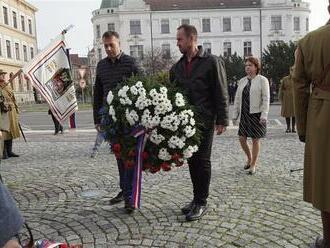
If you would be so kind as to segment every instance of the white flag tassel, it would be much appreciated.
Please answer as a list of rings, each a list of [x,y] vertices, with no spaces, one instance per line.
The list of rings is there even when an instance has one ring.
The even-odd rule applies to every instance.
[[[23,71],[26,75],[32,84],[39,92],[47,102],[51,111],[52,111],[54,115],[61,123],[78,109],[76,95],[70,67],[69,59],[66,48],[63,31],[62,34],[57,37],[41,52],[23,68]],[[66,30],[66,31],[72,27],[70,25]]]

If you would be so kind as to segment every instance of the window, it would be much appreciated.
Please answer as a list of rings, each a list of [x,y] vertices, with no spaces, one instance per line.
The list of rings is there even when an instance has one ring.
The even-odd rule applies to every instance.
[[[15,43],[15,50],[16,60],[20,60],[20,59],[19,44],[17,43]]]
[[[298,17],[294,17],[294,31],[300,31],[300,18]]]
[[[170,45],[171,44],[162,44],[162,54],[163,58],[167,59],[171,58]]]
[[[252,54],[252,42],[248,41],[249,42],[244,42],[244,55],[245,57],[253,55]]]
[[[211,32],[211,26],[210,28],[211,22],[210,24],[210,19],[202,19],[202,32]]]
[[[16,28],[17,28],[17,15],[15,11],[12,12],[13,18],[13,27]]]
[[[23,82],[22,75],[21,73],[18,77],[19,83],[19,91],[22,92],[23,92]]]
[[[231,49],[232,51],[231,46],[231,42],[225,42],[223,43],[224,51],[224,57],[228,57],[231,56]]]
[[[190,25],[188,24],[190,24],[190,20],[188,19],[182,19],[181,21],[181,25],[186,24]]]
[[[141,34],[141,25],[140,20],[131,20],[130,23],[130,34],[132,35]]]
[[[28,21],[29,33],[30,34],[32,35],[32,20],[29,19]]]
[[[271,16],[271,29],[274,30],[282,30],[282,17],[280,16]]]
[[[207,42],[205,43],[203,43],[203,47],[204,51],[208,54],[211,54],[211,43]]]
[[[223,18],[223,32],[230,32],[231,30],[231,18]]]
[[[4,23],[8,25],[9,24],[8,19],[8,9],[5,7],[3,7],[3,11]]]
[[[96,36],[97,38],[101,38],[101,34],[100,25],[96,25]]]
[[[101,48],[98,48],[98,57],[100,61],[102,58],[102,52]]]
[[[243,30],[246,31],[250,31],[252,30],[251,23],[251,17],[244,17],[243,20]]]
[[[27,62],[28,61],[27,56],[27,46],[25,45],[23,45],[23,53],[24,61]]]
[[[143,45],[132,45],[134,46],[130,46],[130,54],[131,56],[136,58],[143,59]]]
[[[25,20],[24,16],[21,16],[21,27],[23,32],[25,32]]]
[[[115,24],[113,23],[108,23],[108,31],[115,31]]]
[[[306,30],[308,33],[309,29],[309,18],[306,18]]]
[[[34,57],[34,50],[32,46],[30,49],[30,54],[32,60]]]
[[[11,59],[11,48],[10,41],[8,40],[6,40],[7,55],[7,58]]]
[[[162,19],[161,22],[161,32],[162,34],[166,34],[170,33],[169,20],[170,19]]]
[[[29,81],[30,80],[26,80],[27,90],[30,91],[31,89],[31,85]]]
[[[2,57],[2,42],[0,38],[0,57]]]

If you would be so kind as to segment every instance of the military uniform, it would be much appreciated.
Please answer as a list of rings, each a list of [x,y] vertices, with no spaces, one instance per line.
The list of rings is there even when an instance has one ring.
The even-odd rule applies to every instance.
[[[306,136],[306,140],[304,164],[304,200],[311,203],[318,209],[325,212],[330,212],[330,155],[329,151],[330,143],[330,34],[330,21],[326,25],[308,34],[299,41],[296,56],[295,66],[293,75],[294,87],[294,99],[298,133],[300,137]]]
[[[292,76],[286,76],[281,80],[281,84],[279,92],[279,97],[281,101],[282,104],[281,109],[281,116],[286,118],[295,116],[294,112],[293,95],[293,83],[291,77]]]

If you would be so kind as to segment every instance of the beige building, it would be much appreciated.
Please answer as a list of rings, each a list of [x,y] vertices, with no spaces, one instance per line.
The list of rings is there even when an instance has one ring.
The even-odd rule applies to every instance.
[[[23,65],[32,59],[37,52],[36,24],[35,15],[37,8],[24,0],[0,0],[0,68],[7,72],[7,79],[21,69]],[[21,74],[11,83],[14,90],[17,102],[19,103],[28,102],[34,102],[33,88],[30,82],[27,82]]]

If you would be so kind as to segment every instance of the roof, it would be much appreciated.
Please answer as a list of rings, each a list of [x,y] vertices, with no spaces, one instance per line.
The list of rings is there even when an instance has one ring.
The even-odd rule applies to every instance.
[[[252,8],[261,7],[261,0],[145,0],[146,3],[150,5],[152,11],[156,11],[179,10],[214,9],[239,8]]]

